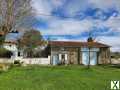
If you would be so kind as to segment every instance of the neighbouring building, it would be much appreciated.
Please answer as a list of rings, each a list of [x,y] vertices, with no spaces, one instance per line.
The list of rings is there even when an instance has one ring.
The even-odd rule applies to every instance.
[[[110,62],[110,46],[97,42],[87,40],[89,41],[87,42],[79,42],[63,41],[49,41],[48,43],[47,52],[48,50],[48,55],[52,56],[51,57],[51,63],[52,65],[65,64],[79,64],[88,65],[89,63],[89,59],[90,61],[90,65],[105,64],[109,64]]]
[[[15,58],[19,56],[18,55],[17,43],[13,41],[6,41],[3,43],[3,47],[8,50],[12,52],[12,53],[14,55],[10,56]]]
[[[18,50],[17,42],[15,41],[6,41],[3,43],[3,47],[8,50],[12,52],[12,54],[11,58],[16,60],[17,59],[23,58],[23,52],[20,50]]]

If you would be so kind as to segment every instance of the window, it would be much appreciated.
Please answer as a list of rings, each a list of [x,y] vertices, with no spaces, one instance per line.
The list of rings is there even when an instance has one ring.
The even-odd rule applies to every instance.
[[[21,56],[20,52],[18,52],[18,56]]]
[[[13,45],[8,45],[11,47]]]

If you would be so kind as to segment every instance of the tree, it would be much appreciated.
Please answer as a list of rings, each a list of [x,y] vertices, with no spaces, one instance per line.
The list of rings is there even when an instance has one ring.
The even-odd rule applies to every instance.
[[[0,35],[0,44],[1,46],[4,41],[5,37],[4,35]]]
[[[12,32],[12,31],[17,29],[17,27],[19,27],[23,24],[23,20],[28,17],[28,16],[32,14],[32,8],[30,4],[31,4],[31,0],[0,0],[0,32],[4,32],[4,36],[10,32]]]
[[[88,70],[90,67],[91,57],[91,53],[90,55],[91,51],[91,47],[92,49],[91,45],[93,42],[92,36],[91,38],[89,35],[88,42],[88,48],[89,52],[88,50],[89,55],[87,56],[89,56],[88,61],[88,68],[87,66]]]
[[[32,29],[33,30],[26,31],[22,37],[17,41],[20,43],[18,43],[20,50],[21,48],[24,49],[25,53],[26,51],[29,57],[32,56],[33,56],[33,50],[38,46],[42,46],[46,44],[46,43],[43,38],[40,32],[36,30]]]
[[[89,59],[88,57],[88,63],[87,68],[89,69],[90,68],[91,56],[91,52],[92,44],[96,38],[96,35],[92,33],[94,32],[90,31],[88,33],[88,50],[89,56],[88,54]]]

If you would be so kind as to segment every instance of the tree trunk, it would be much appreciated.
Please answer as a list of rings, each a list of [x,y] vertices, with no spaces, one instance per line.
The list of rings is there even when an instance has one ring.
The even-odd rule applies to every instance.
[[[88,67],[87,66],[88,70],[90,67],[90,63],[91,59],[90,54],[90,46],[89,48],[89,56]]]

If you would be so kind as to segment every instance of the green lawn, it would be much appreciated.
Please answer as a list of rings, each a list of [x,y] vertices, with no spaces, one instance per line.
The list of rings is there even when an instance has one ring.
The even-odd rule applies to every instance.
[[[120,68],[115,68],[107,66],[100,66],[90,67],[92,68],[88,70],[83,66],[54,66],[56,67],[50,66],[47,67],[43,66],[31,66],[27,67],[15,67],[11,69],[6,72],[1,72],[0,75],[0,90],[110,90],[110,81],[113,80],[120,80]]]

